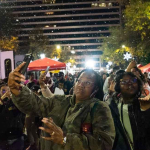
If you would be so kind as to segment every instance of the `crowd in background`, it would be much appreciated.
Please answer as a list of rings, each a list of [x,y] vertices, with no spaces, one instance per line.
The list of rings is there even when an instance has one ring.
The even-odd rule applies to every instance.
[[[99,101],[103,101],[109,105],[112,115],[114,122],[116,132],[116,136],[112,150],[150,150],[150,113],[150,105],[149,101],[150,89],[150,80],[148,77],[148,73],[143,74],[139,68],[137,68],[135,62],[131,62],[126,70],[123,70],[118,66],[113,67],[112,72],[108,74],[104,72],[99,73],[99,77],[101,81],[101,85],[100,86],[103,90],[103,98]],[[38,127],[41,126],[42,117],[36,117],[32,114],[26,115],[19,110],[13,103],[11,100],[11,93],[9,88],[7,84],[7,79],[3,79],[5,80],[1,80],[0,87],[1,100],[0,101],[0,121],[1,119],[0,128],[3,130],[0,130],[0,150],[21,150],[25,149],[30,150],[38,150],[40,144],[39,140],[41,132],[39,131]],[[72,95],[74,90],[74,86],[75,82],[80,82],[77,80],[78,76],[78,72],[74,75],[69,74],[65,75],[61,72],[57,74],[53,74],[48,72],[46,75],[44,82],[46,87],[55,95]],[[27,80],[23,83],[39,97],[43,97],[43,92],[40,86],[39,80],[35,78],[34,72],[29,72],[27,75]]]

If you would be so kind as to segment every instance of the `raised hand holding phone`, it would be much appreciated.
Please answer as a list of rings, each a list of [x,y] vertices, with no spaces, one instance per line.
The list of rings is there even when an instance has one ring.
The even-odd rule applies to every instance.
[[[12,93],[16,95],[16,96],[20,94],[20,87],[24,86],[23,85],[19,83],[24,82],[25,82],[25,76],[20,73],[20,71],[25,64],[25,62],[24,62],[21,64],[16,68],[9,74],[8,83],[8,85]]]
[[[46,75],[48,72],[50,68],[50,66],[48,66],[45,71],[44,74]]]
[[[14,93],[16,96],[20,94],[20,89],[23,85],[19,83],[24,82],[25,82],[25,77],[24,75],[27,69],[29,64],[33,57],[32,54],[26,54],[22,64],[21,64],[10,73],[9,76],[8,81],[8,85],[12,93]]]
[[[27,69],[30,62],[33,58],[32,54],[26,54],[24,58],[23,62],[25,62],[25,65],[21,68],[19,72],[24,75]]]
[[[47,74],[50,68],[50,66],[48,66],[45,71],[45,72],[41,74],[39,79],[39,83],[42,89],[43,88],[45,87],[45,83],[44,82],[46,78],[46,74]]]

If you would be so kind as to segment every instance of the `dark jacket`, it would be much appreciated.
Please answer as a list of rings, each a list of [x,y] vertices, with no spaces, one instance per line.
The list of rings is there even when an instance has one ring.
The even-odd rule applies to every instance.
[[[23,135],[24,119],[24,114],[19,111],[15,106],[12,101],[7,99],[4,105],[0,105],[0,141],[16,139],[22,136]]]
[[[134,150],[150,150],[150,109],[149,109],[146,111],[141,111],[140,106],[138,99],[135,99],[132,104],[128,105],[128,111],[131,125],[133,136],[133,144]],[[119,101],[116,95],[116,94],[112,96],[112,101],[111,99],[110,107],[114,121],[116,132],[116,136],[114,144],[113,150],[131,150],[130,145],[129,139],[128,139],[124,129],[120,120],[120,115],[118,110],[118,106]]]

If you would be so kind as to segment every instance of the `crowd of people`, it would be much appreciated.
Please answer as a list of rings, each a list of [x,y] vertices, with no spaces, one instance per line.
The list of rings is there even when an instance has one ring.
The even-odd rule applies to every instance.
[[[29,72],[27,78],[19,72],[24,65],[24,63],[19,66],[9,74],[9,78],[0,81],[0,117],[1,121],[0,140],[0,150],[150,150],[150,87],[149,77],[147,73],[143,74],[134,61],[132,61],[127,68],[128,69],[123,70],[118,66],[113,67],[112,72],[109,74],[104,72],[102,73],[98,73],[91,69],[86,69],[74,75],[69,74],[65,75],[61,72],[57,74],[47,73],[41,73],[40,78],[36,80],[34,72]]]

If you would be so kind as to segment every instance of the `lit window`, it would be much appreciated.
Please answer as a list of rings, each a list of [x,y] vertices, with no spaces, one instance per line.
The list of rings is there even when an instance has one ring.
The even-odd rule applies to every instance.
[[[91,5],[92,7],[96,5],[94,4],[93,2]]]
[[[96,8],[98,5],[98,3],[95,3]]]
[[[54,12],[47,12],[44,14],[50,15],[54,14]]]
[[[106,7],[106,3],[102,3],[102,7]]]
[[[108,6],[111,7],[112,5],[112,3],[108,3]]]

